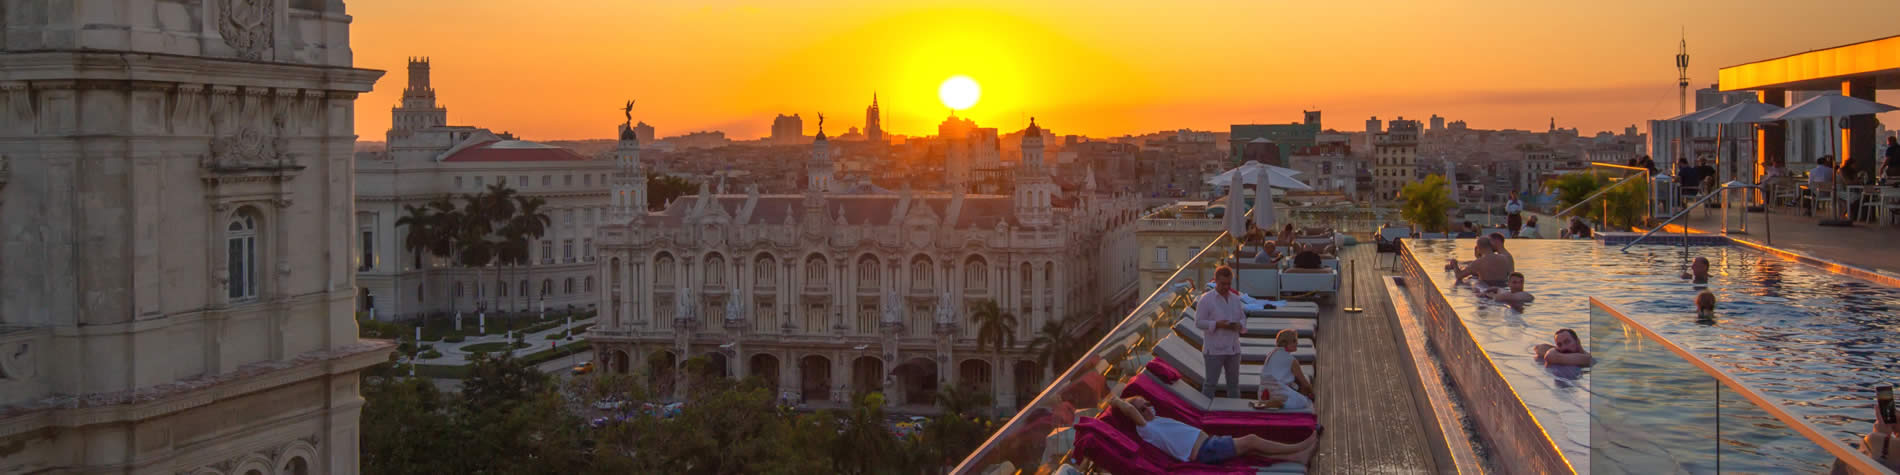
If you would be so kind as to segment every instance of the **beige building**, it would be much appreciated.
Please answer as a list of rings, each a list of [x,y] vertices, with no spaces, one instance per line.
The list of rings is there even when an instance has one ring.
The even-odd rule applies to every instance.
[[[359,340],[352,316],[356,272],[351,267],[353,106],[383,73],[352,67],[348,16],[341,1],[171,1],[141,2],[8,2],[0,54],[0,167],[0,412],[0,473],[354,474],[359,470],[359,370],[386,360],[391,343]]]
[[[1154,210],[1140,217],[1134,225],[1138,251],[1137,262],[1140,270],[1138,287],[1142,293],[1148,293],[1160,287],[1192,257],[1224,231],[1223,220],[1208,214],[1208,201],[1183,201]]]
[[[606,220],[612,160],[594,159],[563,148],[520,140],[479,127],[447,125],[447,109],[437,105],[427,58],[410,59],[407,83],[400,106],[393,109],[386,152],[356,159],[355,236],[359,249],[351,261],[358,273],[357,310],[375,314],[378,319],[414,318],[425,313],[460,314],[467,325],[479,325],[488,312],[591,307],[597,300],[594,272],[595,228]],[[480,269],[458,266],[445,258],[435,258],[403,248],[408,227],[395,225],[405,214],[405,206],[422,207],[434,199],[479,194],[494,184],[503,184],[523,196],[543,198],[550,222],[545,235],[530,245],[527,266],[503,266]]]
[[[1066,195],[1050,178],[1042,162],[1040,136],[1025,141],[1025,166],[1019,167],[1014,196],[937,193],[840,194],[829,183],[833,150],[820,130],[807,166],[809,179],[803,194],[714,194],[706,188],[656,213],[616,205],[615,223],[602,228],[599,274],[609,289],[601,295],[602,317],[588,334],[602,369],[646,374],[661,386],[676,379],[684,359],[705,357],[727,377],[758,376],[777,386],[783,398],[812,407],[843,405],[856,393],[883,390],[894,407],[930,405],[932,391],[951,383],[993,391],[999,406],[1008,408],[1039,390],[1051,374],[1024,348],[1044,322],[1100,307],[1099,319],[1113,318],[1136,294],[1133,229],[1135,197],[1096,193],[1092,183]],[[992,300],[1018,317],[1015,344],[998,354],[977,345],[977,326],[969,314],[978,303]],[[640,175],[639,145],[622,137],[617,161],[624,167],[616,176]],[[643,182],[616,182],[616,196],[641,196]]]
[[[1396,200],[1404,186],[1417,181],[1415,165],[1419,141],[1419,129],[1417,121],[1400,118],[1391,122],[1386,132],[1374,135],[1372,139],[1374,166],[1373,170],[1374,200],[1379,201],[1387,201]]]

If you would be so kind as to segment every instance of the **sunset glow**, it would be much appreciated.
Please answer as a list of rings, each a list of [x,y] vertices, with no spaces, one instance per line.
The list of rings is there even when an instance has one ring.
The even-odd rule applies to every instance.
[[[1105,1],[907,3],[903,2],[555,2],[406,0],[350,3],[356,66],[390,72],[358,102],[362,111],[387,110],[399,101],[405,57],[431,56],[435,85],[456,124],[481,125],[536,139],[602,138],[612,134],[625,98],[639,99],[637,117],[666,136],[701,130],[723,130],[736,139],[764,136],[774,114],[828,112],[840,127],[861,126],[861,114],[876,92],[887,117],[883,128],[898,134],[931,134],[946,112],[937,90],[945,78],[966,74],[982,84],[981,104],[958,115],[985,124],[1021,124],[1030,116],[1067,133],[1109,136],[1185,127],[1224,131],[1229,124],[1297,122],[1301,110],[1323,109],[1328,128],[1358,129],[1367,116],[1423,118],[1432,114],[1469,121],[1473,128],[1543,129],[1554,113],[1559,126],[1606,131],[1677,113],[1672,57],[1686,28],[1693,86],[1707,87],[1719,66],[1890,35],[1892,22],[1879,15],[1839,15],[1825,22],[1786,22],[1816,14],[1796,1],[1726,9],[1711,3],[1614,1],[1587,3],[1497,2],[1450,8],[1436,2],[1351,3],[1181,1],[1164,3]],[[389,125],[387,114],[360,114],[355,125],[363,138],[378,141]],[[1868,0],[1830,6],[1829,11],[1873,10],[1887,4]]]
[[[970,108],[979,100],[981,93],[980,86],[968,76],[958,75],[946,79],[939,87],[939,98],[945,106],[955,110],[962,110]]]

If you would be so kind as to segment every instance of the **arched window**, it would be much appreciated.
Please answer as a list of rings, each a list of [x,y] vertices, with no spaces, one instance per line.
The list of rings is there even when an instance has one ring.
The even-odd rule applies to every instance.
[[[755,270],[755,285],[762,288],[770,288],[776,286],[776,274],[777,268],[775,259],[768,254],[761,254],[755,260],[754,268]]]
[[[675,281],[674,273],[675,269],[674,259],[668,254],[662,253],[655,258],[655,285],[661,287],[671,287]]]
[[[965,263],[964,286],[966,290],[985,290],[987,287],[987,264],[980,258],[973,257]]]
[[[827,277],[827,261],[822,255],[812,254],[805,262],[805,273],[806,283],[807,287],[822,288],[826,287]]]
[[[722,286],[724,285],[723,273],[725,261],[721,255],[713,254],[707,257],[705,262],[704,277],[704,285],[709,287]]]
[[[591,276],[585,276],[583,282],[583,286],[584,292],[594,292],[594,278]]]
[[[879,262],[875,256],[866,255],[859,260],[857,265],[858,285],[860,289],[875,289],[879,288],[880,276]]]
[[[228,298],[233,301],[253,299],[257,297],[259,280],[257,276],[258,247],[258,218],[254,209],[244,208],[234,215],[227,227],[227,269],[229,282],[228,289]]]
[[[929,290],[933,287],[934,281],[934,267],[932,261],[926,256],[919,255],[911,260],[911,288],[921,290]]]
[[[564,293],[570,295],[574,293],[575,289],[575,282],[573,278],[569,277],[564,280]]]

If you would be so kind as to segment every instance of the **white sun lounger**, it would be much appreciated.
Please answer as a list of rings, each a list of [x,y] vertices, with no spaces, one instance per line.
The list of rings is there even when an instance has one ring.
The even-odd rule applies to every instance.
[[[1243,337],[1241,339],[1242,364],[1253,364],[1264,363],[1265,357],[1277,344],[1273,338]],[[1203,338],[1199,328],[1193,322],[1183,319],[1174,327],[1176,336],[1184,341],[1197,352],[1201,351]],[[1316,350],[1312,347],[1312,340],[1302,339],[1298,348],[1292,353],[1298,361],[1304,364],[1311,364],[1316,359]]]
[[[1256,409],[1251,406],[1253,399],[1225,397],[1208,398],[1204,393],[1183,381],[1179,380],[1172,383],[1161,383],[1161,380],[1150,373],[1143,373],[1142,377],[1150,378],[1155,382],[1166,386],[1179,397],[1204,412],[1248,412],[1271,413],[1313,413],[1312,407],[1294,410],[1276,409]]]

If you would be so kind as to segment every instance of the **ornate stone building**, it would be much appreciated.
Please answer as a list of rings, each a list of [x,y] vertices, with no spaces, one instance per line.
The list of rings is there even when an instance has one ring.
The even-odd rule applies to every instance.
[[[594,227],[606,221],[611,160],[593,159],[559,147],[520,140],[479,127],[447,125],[447,110],[438,104],[430,80],[430,62],[424,57],[409,60],[407,85],[400,105],[392,110],[392,127],[387,133],[387,152],[356,160],[356,238],[359,249],[351,261],[359,273],[358,311],[373,311],[379,319],[411,318],[424,313],[459,313],[473,325],[482,312],[592,306],[596,300]],[[405,206],[421,207],[433,199],[479,194],[493,184],[504,184],[524,196],[543,198],[550,223],[547,234],[529,246],[529,265],[477,269],[453,265],[452,261],[411,252],[403,246],[407,227],[395,225],[405,214]]]
[[[587,335],[597,350],[597,364],[610,371],[644,373],[662,386],[678,380],[685,359],[705,357],[715,374],[762,377],[788,398],[810,406],[844,405],[854,393],[882,390],[893,405],[929,405],[934,389],[953,383],[994,391],[999,406],[1013,407],[1022,395],[1034,395],[1051,375],[1024,347],[1045,321],[1097,309],[1092,325],[1107,325],[1136,294],[1133,231],[1136,197],[1096,193],[1092,182],[1064,197],[1042,164],[1040,137],[1026,143],[1015,196],[933,193],[841,194],[827,188],[832,150],[820,128],[808,166],[809,181],[803,194],[713,194],[707,189],[652,214],[615,201],[614,223],[601,228],[601,318]],[[998,354],[978,345],[972,310],[987,300],[1018,316],[1014,345]],[[638,143],[622,136],[616,177],[641,174]],[[615,179],[616,196],[639,196],[644,183]]]
[[[7,2],[0,39],[0,233],[0,469],[0,473],[351,474],[359,470],[359,370],[387,359],[391,343],[359,340],[352,316],[355,271],[351,268],[353,105],[383,73],[354,68],[343,1],[229,0],[157,0],[141,2]]]

